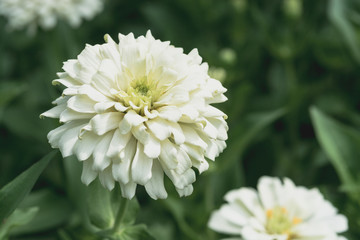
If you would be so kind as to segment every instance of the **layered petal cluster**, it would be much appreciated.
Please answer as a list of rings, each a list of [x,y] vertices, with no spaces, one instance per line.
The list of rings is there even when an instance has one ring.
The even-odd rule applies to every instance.
[[[217,232],[234,235],[239,238],[233,239],[254,240],[308,240],[312,239],[321,240],[347,240],[338,234],[347,230],[348,226],[346,217],[338,213],[336,208],[328,201],[324,199],[318,189],[309,189],[300,186],[296,187],[291,180],[286,178],[281,182],[279,178],[263,177],[258,181],[257,191],[251,188],[242,188],[228,192],[225,196],[226,204],[222,205],[220,209],[213,212],[209,221],[208,226]]]
[[[88,184],[98,177],[105,188],[113,189],[115,182],[119,182],[124,197],[133,198],[137,184],[143,185],[150,196],[155,199],[167,197],[163,178],[165,173],[172,182],[180,196],[186,196],[192,193],[195,176],[194,166],[200,173],[208,169],[207,159],[214,160],[226,146],[227,132],[226,114],[209,104],[222,102],[227,99],[223,94],[226,90],[219,81],[208,76],[208,64],[203,62],[196,49],[187,54],[183,54],[183,49],[174,47],[168,42],[156,41],[149,30],[146,35],[135,38],[132,33],[125,36],[119,33],[119,44],[105,34],[105,44],[92,46],[88,45],[75,60],[70,60],[64,63],[62,73],[58,73],[59,79],[54,80],[53,84],[60,84],[66,87],[61,96],[53,102],[56,106],[41,115],[46,117],[57,118],[64,124],[48,133],[48,138],[52,148],[59,148],[64,158],[74,154],[83,164],[82,182]]]
[[[49,29],[54,27],[59,19],[65,20],[73,27],[79,26],[83,18],[88,20],[92,18],[103,9],[103,4],[104,0],[0,0],[0,14],[8,18],[8,25],[10,29],[22,29],[26,27],[31,31],[34,31],[38,25],[45,29]]]

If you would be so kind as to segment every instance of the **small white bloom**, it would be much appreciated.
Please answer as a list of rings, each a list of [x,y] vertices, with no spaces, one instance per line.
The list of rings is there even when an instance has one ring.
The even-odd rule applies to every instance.
[[[197,168],[200,173],[208,169],[209,165],[205,157],[213,161],[226,146],[227,133],[226,114],[209,104],[222,102],[227,99],[223,94],[226,90],[219,81],[208,77],[208,65],[203,62],[196,49],[192,50],[189,54],[184,54],[182,48],[176,48],[169,43],[154,39],[149,30],[146,36],[135,38],[133,34],[119,36],[120,44],[116,43],[108,35],[104,36],[107,43],[93,46],[87,45],[76,60],[70,60],[64,63],[64,72],[58,74],[59,78],[53,84],[61,84],[66,87],[61,97],[54,101],[57,106],[41,115],[46,117],[59,118],[63,125],[49,132],[48,138],[52,148],[59,148],[64,157],[75,155],[83,164],[82,181],[87,185],[98,176],[103,186],[112,189],[115,181],[119,182],[124,197],[131,199],[134,195],[137,184],[144,185],[147,192],[154,199],[168,197],[164,186],[163,177],[164,173],[170,178],[180,196],[186,196],[192,193],[195,173],[192,167]]]
[[[45,29],[49,29],[54,27],[59,19],[65,20],[73,27],[79,26],[83,18],[89,20],[102,10],[104,0],[0,0],[0,14],[8,18],[8,27],[11,29],[21,29],[28,27],[29,31],[35,31],[37,25],[38,25]]]
[[[337,213],[337,209],[328,201],[324,199],[318,189],[308,189],[304,187],[296,187],[290,179],[285,178],[283,184],[278,178],[266,177],[261,177],[257,186],[258,191],[251,188],[241,188],[237,190],[232,190],[225,195],[225,199],[228,203],[221,206],[219,210],[214,211],[208,224],[210,228],[218,232],[235,235],[240,237],[244,240],[306,240],[310,239],[325,240],[347,240],[337,234],[347,230],[348,226],[346,217]]]

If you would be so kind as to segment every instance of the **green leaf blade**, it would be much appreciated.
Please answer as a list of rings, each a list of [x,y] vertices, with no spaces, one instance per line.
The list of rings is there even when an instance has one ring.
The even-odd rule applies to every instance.
[[[52,151],[44,157],[38,162],[33,165],[14,179],[0,190],[0,223],[13,212],[21,202],[24,198],[31,190],[38,178],[50,161],[55,155],[57,151]]]
[[[313,106],[310,110],[312,120],[317,138],[320,144],[338,173],[341,180],[346,186],[351,186],[356,184],[355,180],[356,176],[352,171],[358,169],[358,158],[360,155],[360,133],[355,129],[346,126],[334,120]]]

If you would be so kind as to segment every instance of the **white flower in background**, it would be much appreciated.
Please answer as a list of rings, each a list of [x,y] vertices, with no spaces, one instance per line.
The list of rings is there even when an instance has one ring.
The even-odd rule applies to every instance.
[[[168,197],[164,186],[163,177],[164,173],[170,178],[180,196],[186,196],[192,193],[195,173],[192,167],[197,168],[200,173],[208,169],[208,163],[205,157],[213,161],[226,146],[227,133],[226,114],[209,104],[223,102],[227,99],[223,94],[226,90],[219,81],[208,77],[208,64],[203,62],[196,49],[192,50],[189,54],[184,54],[182,48],[176,48],[169,43],[154,39],[149,30],[146,36],[135,38],[132,33],[126,36],[119,34],[120,44],[116,43],[108,35],[104,36],[107,43],[93,46],[87,45],[77,59],[65,62],[63,68],[65,72],[58,73],[59,79],[54,80],[53,84],[63,84],[66,88],[61,96],[52,103],[58,105],[41,115],[46,117],[59,118],[63,125],[49,132],[48,138],[52,148],[59,148],[64,157],[75,155],[83,164],[82,181],[87,185],[98,176],[103,186],[110,190],[114,188],[114,182],[119,181],[124,198],[133,198],[137,184],[144,185],[148,194],[155,199]]]
[[[102,10],[104,0],[0,0],[0,14],[8,18],[8,27],[11,29],[21,29],[28,27],[29,31],[35,31],[37,26],[38,25],[45,29],[49,29],[54,27],[59,19],[67,21],[72,27],[76,27],[80,25],[83,18],[88,20],[92,18]]]
[[[228,203],[221,206],[221,208],[213,213],[208,224],[210,228],[218,232],[228,234],[240,236],[233,239],[254,240],[342,240],[347,240],[337,234],[347,230],[347,220],[345,216],[337,213],[337,209],[328,201],[324,199],[318,189],[308,189],[304,187],[298,187],[289,179],[285,178],[283,184],[279,178],[265,177],[260,178],[257,191],[251,188],[241,188],[237,190],[232,190],[225,195],[225,199]]]

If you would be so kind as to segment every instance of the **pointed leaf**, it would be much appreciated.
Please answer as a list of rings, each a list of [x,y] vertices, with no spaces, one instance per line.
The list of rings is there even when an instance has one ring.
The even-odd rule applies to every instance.
[[[342,36],[349,47],[351,52],[358,62],[360,62],[360,47],[358,42],[358,38],[355,25],[353,26],[349,17],[350,16],[349,11],[357,6],[351,6],[351,1],[341,0],[342,1],[336,0],[331,0],[330,2],[328,11],[330,19],[337,28],[342,35]],[[355,3],[357,1],[354,1],[354,5]]]
[[[339,175],[340,178],[343,183],[348,186],[353,186],[357,184],[354,181],[357,176],[356,169],[359,169],[358,159],[360,155],[360,134],[357,130],[344,125],[334,120],[313,106],[310,110],[312,120],[317,138],[321,146],[331,161]]]
[[[3,187],[0,191],[0,222],[1,222],[12,213],[24,198],[31,190],[35,183],[38,178],[50,161],[55,155],[57,151],[52,151],[44,157],[38,162],[33,165],[28,169],[22,173],[9,183]]]

